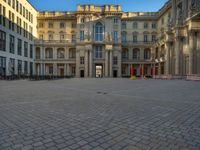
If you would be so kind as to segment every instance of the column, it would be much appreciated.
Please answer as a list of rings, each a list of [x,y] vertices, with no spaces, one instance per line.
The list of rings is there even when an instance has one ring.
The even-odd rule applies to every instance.
[[[120,62],[122,62],[121,59],[122,59],[121,54],[121,50],[119,50],[118,53],[118,77],[121,77],[122,70],[121,72],[122,63]]]
[[[93,65],[93,54],[91,49],[89,52],[90,54],[89,58],[90,56],[89,69],[89,76],[92,77],[93,72],[92,74],[93,69],[92,71]]]
[[[57,51],[55,47],[53,49],[53,59],[57,59]]]
[[[128,48],[128,52],[129,56],[128,54],[128,59],[131,60],[133,59],[133,52],[131,48]]]
[[[170,61],[169,56],[170,44],[168,41],[165,45],[165,49],[166,53],[165,58],[165,75],[169,75],[169,67]]]
[[[45,64],[42,63],[42,76],[46,75],[46,71]]]
[[[160,77],[161,73],[161,63],[159,61],[158,66],[158,74]]]
[[[197,74],[200,74],[200,30],[197,34]]]
[[[76,50],[76,77],[80,77],[80,71],[79,67],[80,63],[80,51],[78,50]]]
[[[110,77],[113,77],[113,54],[111,53],[113,53],[111,49],[110,52]]]
[[[68,65],[64,64],[64,76],[67,76],[67,66]]]
[[[85,50],[85,77],[88,77],[88,50]]]
[[[179,75],[180,71],[179,72],[180,67],[179,69],[180,66],[179,63],[180,65],[180,58],[179,60],[180,56],[179,58],[180,52],[180,41],[178,37],[176,37],[175,48],[175,59],[176,57],[175,64],[175,74],[178,75]]]
[[[128,76],[130,76],[130,72],[131,66],[132,65],[128,64]]]
[[[69,57],[69,49],[70,48],[66,47],[65,52],[65,59],[67,59],[68,61]]]
[[[189,39],[189,74],[193,74],[193,55],[194,41],[194,34],[191,30],[189,36],[190,36]]]
[[[105,50],[105,76],[108,77],[108,59],[109,61],[108,56],[108,50]]]
[[[144,60],[144,48],[141,48],[140,51],[140,60]]]
[[[37,75],[42,75],[40,76],[44,75],[41,73],[43,72],[42,68],[43,70],[42,65],[44,64],[40,63],[39,66],[39,70]]]
[[[67,71],[66,72],[67,76],[70,76],[70,66],[71,65],[67,64]]]
[[[57,64],[55,63],[53,63],[53,75],[56,76],[57,76]]]

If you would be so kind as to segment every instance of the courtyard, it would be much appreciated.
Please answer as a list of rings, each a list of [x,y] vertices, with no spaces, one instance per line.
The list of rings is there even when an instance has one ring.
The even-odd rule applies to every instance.
[[[48,81],[30,81],[26,80],[12,81],[0,81],[0,150],[27,150],[31,149],[40,150],[119,150],[146,150],[150,149],[155,150],[200,150],[200,86],[199,82],[175,80],[137,80],[133,81],[128,79],[113,79],[109,78],[99,79],[90,78],[80,79],[76,78],[74,79],[68,79]]]

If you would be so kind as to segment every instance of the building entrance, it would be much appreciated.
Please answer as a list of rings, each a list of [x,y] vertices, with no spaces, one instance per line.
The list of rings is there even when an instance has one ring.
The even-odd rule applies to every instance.
[[[103,69],[102,65],[96,65],[95,68],[95,77],[99,78],[103,77]]]

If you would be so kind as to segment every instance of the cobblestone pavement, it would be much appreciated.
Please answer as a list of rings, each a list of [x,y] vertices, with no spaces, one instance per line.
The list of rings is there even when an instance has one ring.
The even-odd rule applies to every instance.
[[[128,79],[65,79],[67,80],[43,81],[0,81],[0,150],[27,150],[31,149],[40,150],[113,150],[178,150],[200,150],[200,83],[187,81],[141,80],[132,81]]]

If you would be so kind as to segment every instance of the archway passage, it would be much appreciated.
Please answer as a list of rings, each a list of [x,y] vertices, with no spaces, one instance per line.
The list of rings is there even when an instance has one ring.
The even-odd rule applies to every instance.
[[[103,77],[103,66],[98,64],[99,65],[95,65],[95,77],[99,78]]]

